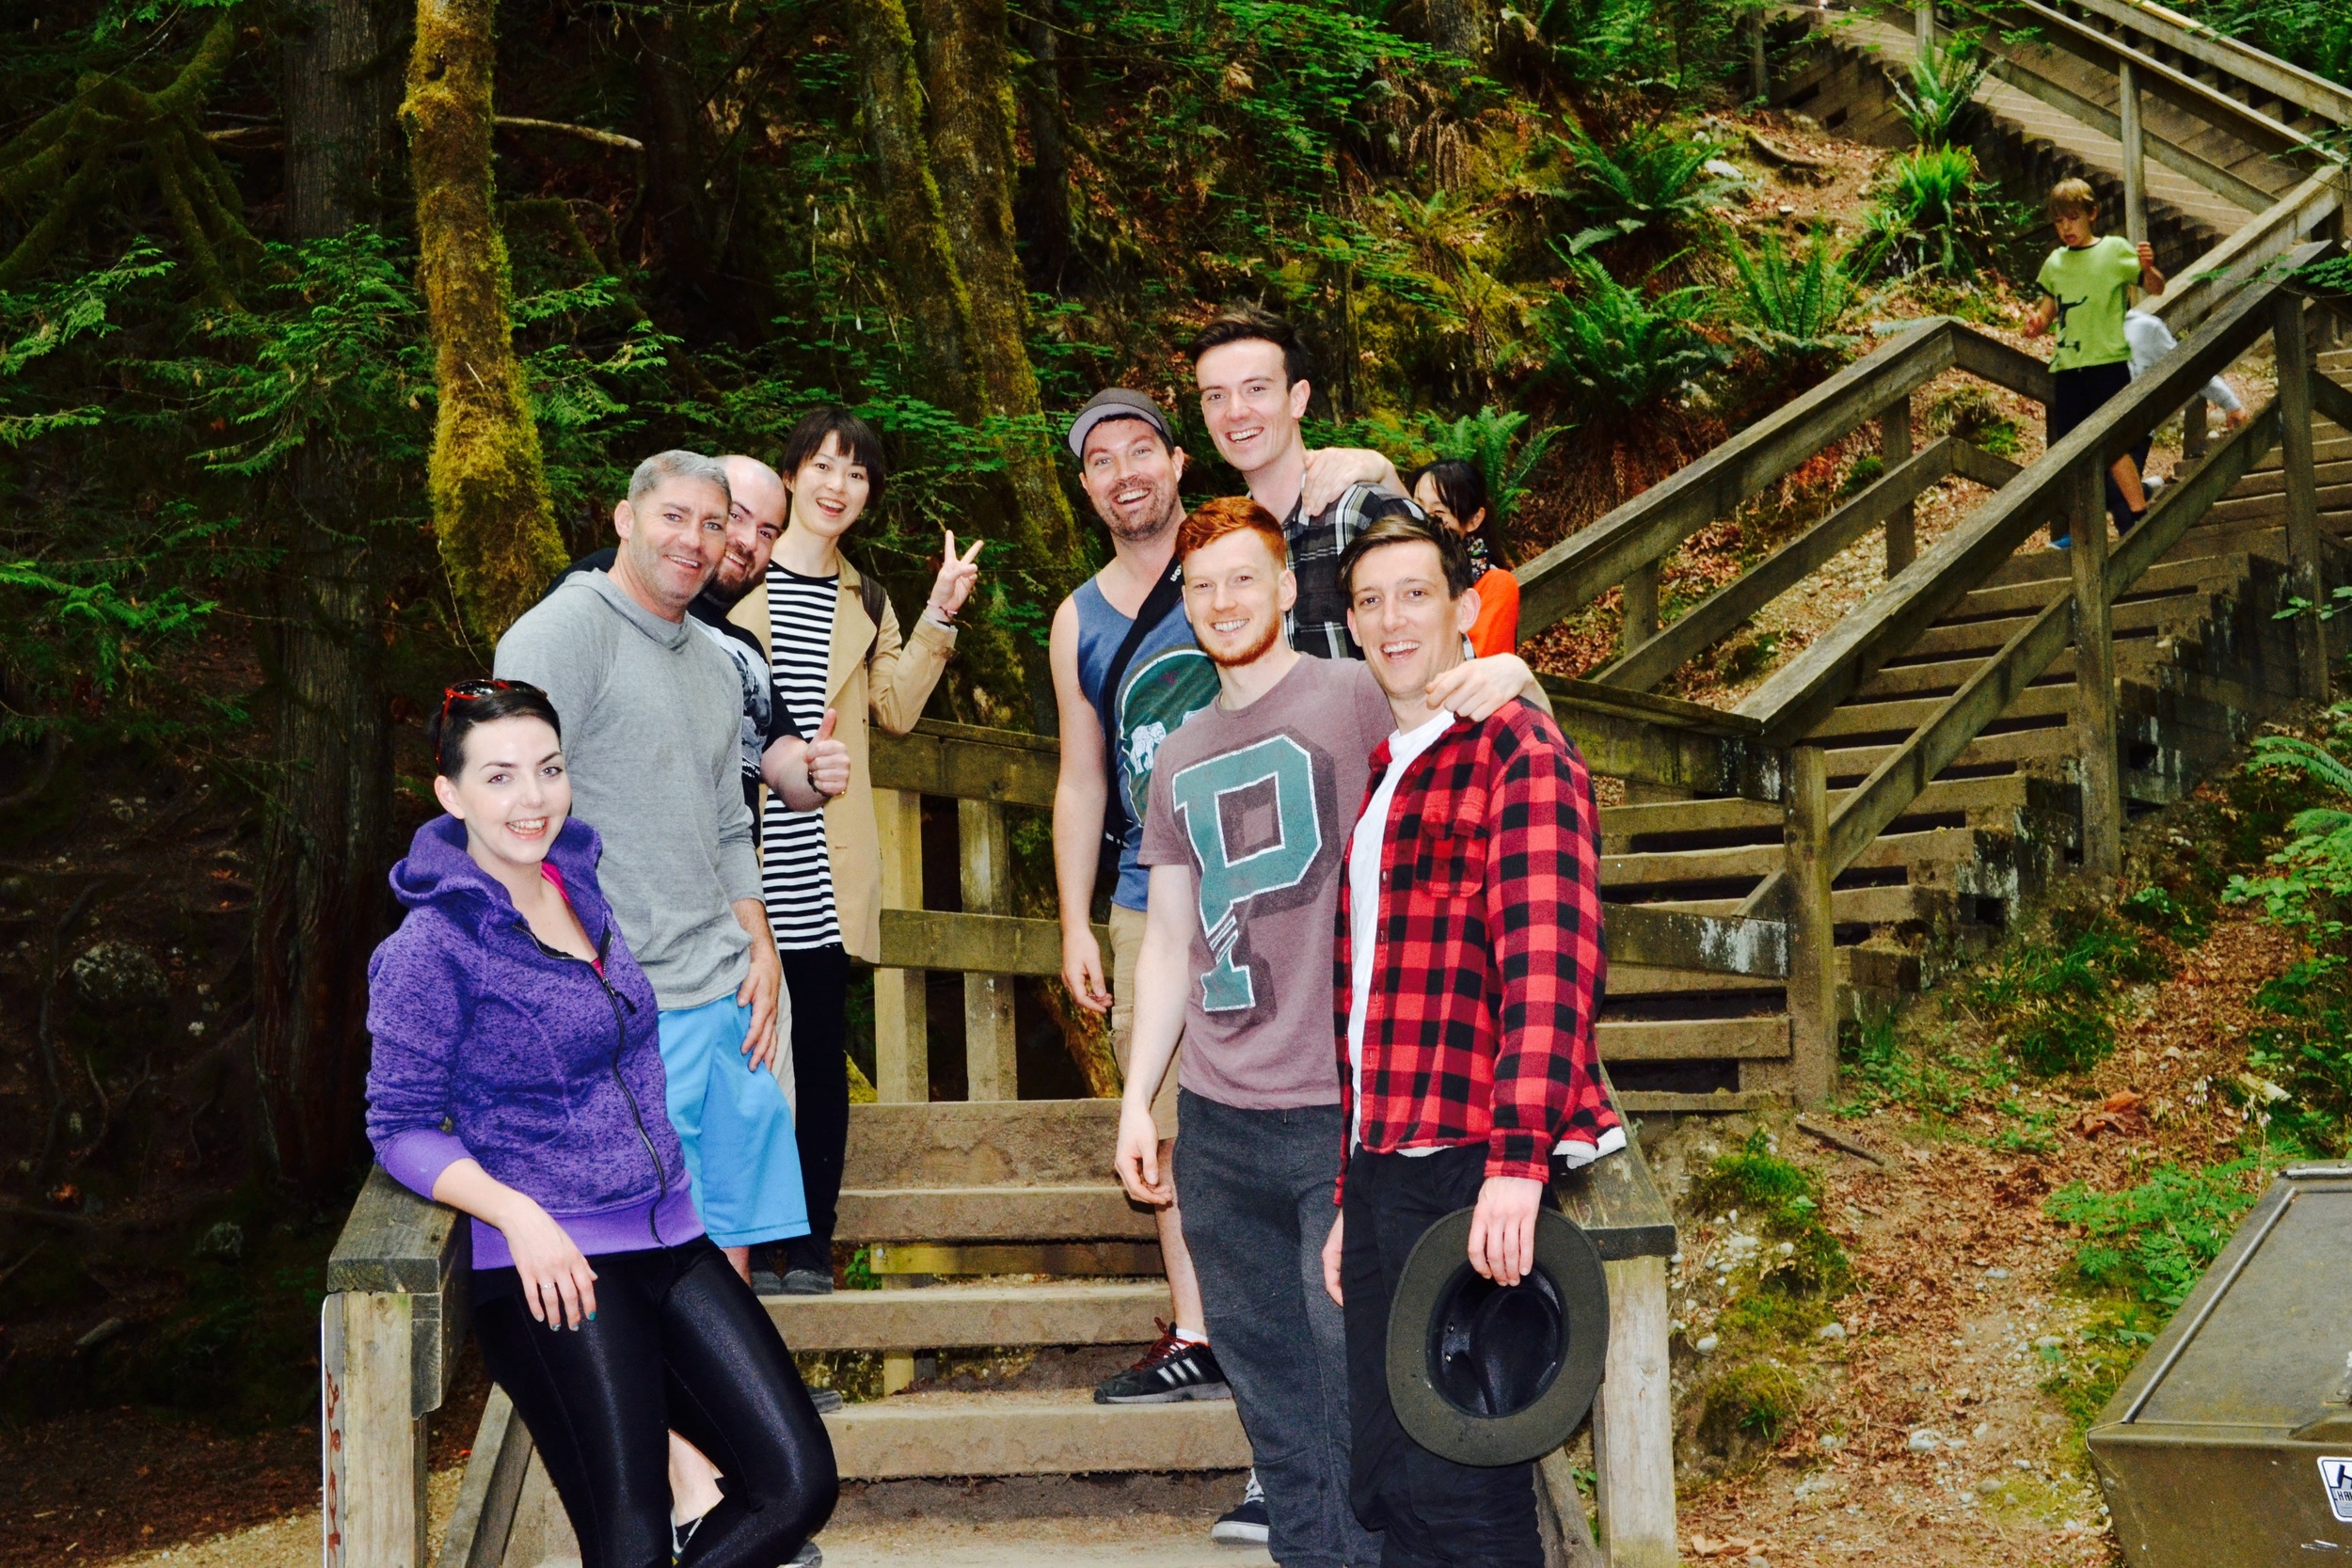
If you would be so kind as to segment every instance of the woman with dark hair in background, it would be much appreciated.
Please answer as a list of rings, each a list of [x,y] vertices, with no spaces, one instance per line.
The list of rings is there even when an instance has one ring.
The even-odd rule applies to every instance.
[[[431,727],[443,815],[421,826],[390,881],[408,912],[370,963],[369,1136],[387,1170],[413,1191],[472,1215],[471,1314],[486,1369],[523,1418],[575,1529],[585,1568],[767,1568],[822,1560],[808,1538],[833,1510],[838,1479],[831,1443],[775,1325],[698,1221],[665,1101],[654,992],[622,938],[596,878],[600,840],[587,823],[572,820],[557,712],[536,686],[480,680],[451,688]],[[726,1477],[724,1497],[695,1521],[674,1520],[667,1434],[675,1428]]]
[[[809,1234],[783,1243],[779,1288],[788,1294],[826,1294],[834,1288],[832,1248],[849,1127],[846,999],[851,960],[879,961],[881,843],[868,759],[868,719],[895,734],[906,734],[920,717],[956,642],[955,617],[976,585],[980,541],[960,557],[952,532],[924,610],[906,633],[878,578],[861,575],[839,547],[848,532],[883,495],[886,478],[882,444],[869,425],[843,407],[822,407],[803,416],[787,436],[777,467],[788,496],[785,526],[764,577],[730,612],[729,620],[757,638],[768,657],[777,697],[804,734],[818,735],[829,714],[850,758],[850,786],[816,811],[798,811],[773,793],[762,800],[759,836],[764,897],[791,1006],[795,1126],[808,1210]]]
[[[1470,635],[1474,657],[1485,657],[1516,651],[1519,598],[1518,580],[1502,563],[1499,538],[1485,480],[1474,464],[1450,459],[1427,464],[1411,474],[1406,483],[1413,499],[1425,514],[1466,540],[1471,555],[1480,607]]]

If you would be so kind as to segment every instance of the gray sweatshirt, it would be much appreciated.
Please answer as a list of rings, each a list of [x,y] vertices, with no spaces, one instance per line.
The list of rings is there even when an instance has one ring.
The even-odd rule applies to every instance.
[[[668,622],[637,604],[601,570],[572,576],[512,626],[497,645],[494,672],[546,689],[561,719],[575,815],[596,829],[604,842],[598,878],[622,931],[665,1010],[700,1006],[738,990],[748,969],[749,937],[729,908],[733,900],[762,898],[753,817],[744,800],[739,775],[740,685],[733,661],[690,624]]]

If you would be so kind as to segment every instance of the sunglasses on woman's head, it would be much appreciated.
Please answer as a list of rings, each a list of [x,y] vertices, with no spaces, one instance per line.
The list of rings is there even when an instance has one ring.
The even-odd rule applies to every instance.
[[[496,691],[516,689],[522,683],[492,678],[465,681],[445,688],[441,717],[445,723],[453,704],[486,697]]]

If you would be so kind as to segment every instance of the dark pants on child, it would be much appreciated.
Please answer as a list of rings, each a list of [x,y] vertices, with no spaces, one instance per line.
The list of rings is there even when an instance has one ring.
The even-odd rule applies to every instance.
[[[1175,1179],[1212,1343],[1234,1397],[1267,1503],[1270,1556],[1284,1568],[1369,1568],[1381,1560],[1378,1542],[1359,1525],[1348,1498],[1348,1403],[1345,1334],[1340,1309],[1324,1288],[1320,1252],[1338,1213],[1332,1201],[1343,1128],[1337,1104],[1278,1110],[1240,1109],[1180,1089]]]
[[[473,1319],[486,1370],[513,1400],[575,1529],[584,1568],[666,1568],[672,1563],[667,1433],[674,1429],[707,1455],[723,1474],[723,1499],[704,1519],[678,1562],[691,1568],[771,1568],[790,1559],[831,1514],[838,1493],[837,1470],[830,1440],[774,1323],[714,1243],[702,1236],[680,1245],[595,1257],[596,1315],[575,1329],[551,1328],[532,1318],[515,1268],[477,1270],[472,1276]]]
[[[2046,444],[2052,448],[2095,414],[2099,408],[2129,386],[2131,379],[2128,361],[2055,372],[2056,394],[2047,413]],[[2111,474],[2104,483],[2107,514],[2115,522],[2119,532],[2129,531],[2135,519]],[[2143,437],[2130,453],[2143,477],[2153,440]],[[2065,538],[2067,527],[2062,521],[2054,531],[2055,538]]]
[[[795,1123],[810,1232],[783,1243],[786,1269],[810,1269],[831,1277],[833,1271],[832,1247],[844,1169],[849,1116],[846,1001],[850,964],[842,945],[836,943],[818,948],[784,950],[779,955],[792,1010],[791,1047],[795,1092]]]
[[[1347,1166],[1343,1284],[1353,1420],[1353,1499],[1363,1524],[1386,1534],[1385,1568],[1543,1568],[1531,1463],[1489,1468],[1460,1465],[1433,1454],[1405,1433],[1389,1400],[1387,1373],[1388,1326],[1392,1299],[1412,1249],[1431,1225],[1455,1211],[1475,1206],[1485,1177],[1486,1148],[1482,1143],[1416,1157],[1355,1150]]]

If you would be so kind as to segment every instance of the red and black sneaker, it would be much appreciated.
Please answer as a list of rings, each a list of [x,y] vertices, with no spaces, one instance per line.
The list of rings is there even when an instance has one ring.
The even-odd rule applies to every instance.
[[[1095,1402],[1109,1404],[1138,1404],[1231,1399],[1231,1392],[1216,1356],[1207,1341],[1188,1341],[1179,1338],[1173,1324],[1155,1320],[1161,1335],[1134,1366],[1103,1381],[1094,1390]]]

